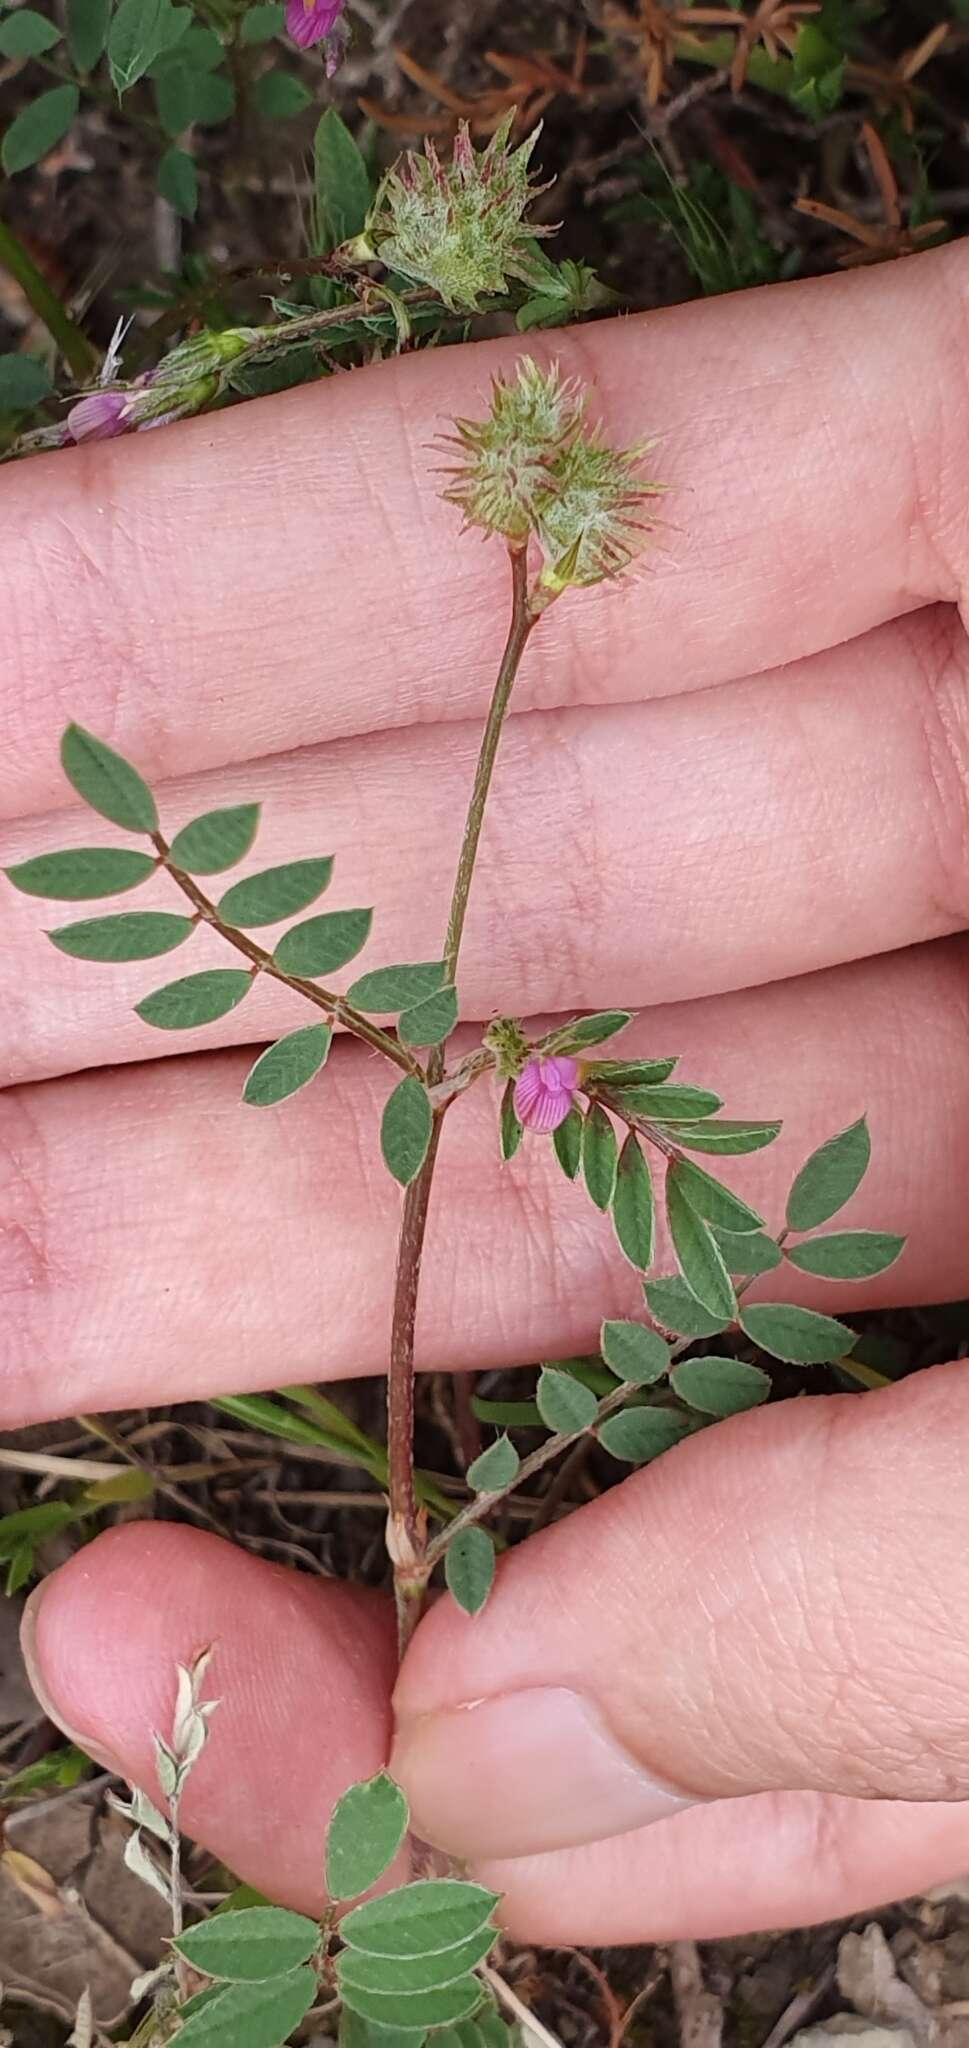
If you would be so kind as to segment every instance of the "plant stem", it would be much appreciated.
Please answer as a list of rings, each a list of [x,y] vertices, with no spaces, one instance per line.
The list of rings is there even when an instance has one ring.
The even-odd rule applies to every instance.
[[[421,1264],[431,1192],[443,1120],[452,1097],[435,1108],[431,1138],[421,1169],[405,1193],[398,1246],[388,1384],[388,1446],[390,1473],[389,1545],[394,1563],[400,1655],[404,1653],[420,1615],[428,1573],[425,1529],[416,1504],[414,1480],[414,1399],[416,1315]],[[513,612],[482,738],[455,877],[444,950],[445,981],[451,983],[455,978],[480,836],[503,725],[524,650],[537,619],[529,600],[526,550],[510,549]],[[439,1085],[444,1074],[445,1056],[441,1047],[433,1049],[426,1069],[429,1089]]]
[[[0,263],[19,284],[34,312],[47,328],[62,354],[79,386],[90,382],[96,374],[99,360],[96,353],[11,228],[0,219]]]
[[[374,1049],[382,1053],[406,1073],[421,1076],[420,1063],[395,1038],[382,1030],[340,996],[309,979],[289,973],[277,965],[272,955],[246,933],[225,922],[220,916],[217,908],[198,886],[193,877],[180,869],[171,861],[169,845],[159,831],[150,834],[163,866],[196,909],[200,919],[209,924],[234,948],[245,955],[256,968],[300,994]]]

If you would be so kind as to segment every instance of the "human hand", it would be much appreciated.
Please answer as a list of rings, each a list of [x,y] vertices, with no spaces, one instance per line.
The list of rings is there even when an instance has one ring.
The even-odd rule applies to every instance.
[[[822,1296],[843,1309],[965,1292],[966,1064],[966,924],[967,648],[957,612],[967,554],[966,251],[957,247],[873,273],[764,291],[556,336],[549,346],[593,381],[617,440],[659,429],[673,530],[639,579],[552,611],[532,642],[505,743],[467,928],[466,1014],[651,1003],[629,1046],[684,1053],[684,1073],[714,1080],[736,1114],[784,1114],[779,1144],[737,1165],[737,1184],[772,1220],[807,1149],[867,1109],[876,1159],[849,1219],[909,1232],[910,1248],[888,1276]],[[508,1557],[486,1612],[472,1622],[443,1600],[423,1622],[397,1687],[397,1767],[421,1826],[505,1890],[507,1924],[526,1939],[620,1941],[718,1932],[845,1913],[954,1873],[969,1861],[969,1790],[965,1367],[952,1365],[879,1396],[786,1403],[711,1430]],[[456,543],[453,513],[433,496],[426,445],[444,414],[472,411],[508,342],[422,356],[158,435],[28,464],[3,478],[0,598],[14,655],[0,784],[6,861],[49,847],[59,727],[72,715],[113,741],[164,787],[172,816],[253,794],[271,801],[276,859],[327,839],[349,902],[372,902],[399,958],[434,954],[493,657],[502,563]],[[381,1084],[367,1054],[342,1042],[302,1109],[250,1117],[237,1100],[239,1015],[198,1036],[197,1057],[164,1058],[125,1005],[148,985],[140,968],[98,979],[47,948],[29,902],[7,898],[0,1118],[7,1181],[0,1422],[380,1370],[398,1204],[374,1138]],[[169,1717],[174,1663],[216,1638],[223,1707],[184,1800],[184,1825],[276,1898],[317,1905],[325,1819],[336,1792],[383,1761],[390,1736],[391,1620],[378,1597],[284,1573],[191,1529],[146,1524],[108,1533],[49,1581],[30,1612],[31,1669],[49,1711],[94,1753],[151,1787],[151,1730]],[[491,1105],[478,1090],[446,1131],[418,1341],[423,1367],[504,1365],[588,1347],[603,1315],[633,1311],[638,1283],[536,1142],[499,1176]],[[286,1027],[289,992],[261,988],[246,1003],[246,1038]],[[90,828],[68,816],[59,843]]]

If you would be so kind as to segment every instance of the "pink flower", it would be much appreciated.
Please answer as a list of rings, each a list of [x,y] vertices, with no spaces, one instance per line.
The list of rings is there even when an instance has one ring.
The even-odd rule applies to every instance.
[[[578,1082],[579,1064],[575,1058],[561,1055],[545,1056],[536,1055],[528,1060],[516,1084],[514,1095],[514,1109],[521,1123],[527,1128],[546,1133],[552,1132],[567,1119],[573,1104]]]
[[[286,11],[286,25],[288,33],[300,48],[307,48],[329,37],[334,29],[343,10],[344,0],[287,0]]]
[[[128,392],[117,389],[103,389],[91,393],[77,402],[68,412],[66,424],[70,437],[75,443],[111,438],[125,432],[129,423],[130,397]]]

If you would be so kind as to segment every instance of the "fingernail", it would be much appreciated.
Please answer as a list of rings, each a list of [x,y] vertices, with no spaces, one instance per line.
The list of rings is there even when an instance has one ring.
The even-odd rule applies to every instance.
[[[26,1602],[21,1620],[20,1639],[23,1658],[30,1685],[44,1714],[74,1744],[101,1766],[114,1774],[124,1775],[117,1759],[89,1735],[74,1728],[50,1693],[42,1670],[38,1644],[38,1627],[41,1606],[50,1582],[44,1579],[34,1590]]]
[[[698,1802],[653,1779],[615,1737],[598,1707],[569,1688],[535,1688],[492,1698],[414,1720],[400,1728],[391,1762],[392,1771],[407,1793],[417,1834],[460,1858],[513,1857],[568,1847],[651,1824]]]

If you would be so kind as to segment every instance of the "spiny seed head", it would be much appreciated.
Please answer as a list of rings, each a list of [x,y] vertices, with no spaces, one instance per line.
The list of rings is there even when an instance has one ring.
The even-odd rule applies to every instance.
[[[459,455],[444,496],[463,510],[466,522],[522,543],[537,529],[540,509],[548,493],[550,468],[580,429],[584,406],[576,384],[563,379],[556,365],[544,372],[527,356],[518,363],[515,380],[509,383],[499,375],[493,380],[491,409],[484,421],[456,420]]]
[[[442,163],[431,139],[426,140],[423,158],[407,152],[383,179],[357,251],[378,257],[385,266],[417,283],[431,286],[451,311],[478,311],[481,296],[504,294],[510,279],[530,280],[529,260],[537,237],[554,231],[525,225],[523,215],[539,188],[530,182],[528,166],[539,132],[538,128],[514,150],[508,146],[513,114],[509,112],[481,154],[473,149],[467,124],[461,123],[449,163]]]
[[[621,574],[641,550],[656,521],[645,515],[643,499],[663,493],[664,485],[635,474],[646,446],[623,451],[612,450],[595,431],[577,435],[560,453],[552,467],[549,490],[540,507],[537,533],[547,560],[540,582],[555,595],[564,588],[589,586]]]
[[[521,1023],[516,1019],[501,1017],[492,1020],[484,1035],[484,1043],[494,1056],[496,1076],[501,1081],[516,1080],[530,1056],[532,1048],[522,1029]]]
[[[665,487],[636,474],[645,447],[618,452],[607,445],[599,430],[586,427],[586,398],[574,381],[563,379],[556,364],[544,371],[527,356],[518,362],[515,380],[494,379],[490,412],[482,422],[456,421],[459,457],[443,495],[462,509],[466,520],[519,546],[536,537],[545,556],[540,586],[552,597],[567,587],[591,585],[624,571],[656,522],[645,516],[643,501]]]

